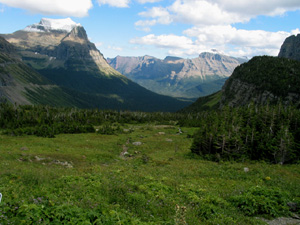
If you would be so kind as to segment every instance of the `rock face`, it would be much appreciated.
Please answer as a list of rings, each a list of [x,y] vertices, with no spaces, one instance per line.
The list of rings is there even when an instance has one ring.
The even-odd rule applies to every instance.
[[[222,89],[222,94],[220,102],[221,107],[227,104],[230,106],[240,106],[249,104],[251,102],[261,105],[270,104],[276,104],[280,101],[285,105],[293,104],[296,105],[300,105],[300,62],[288,59],[282,58],[264,56],[262,57],[255,57],[248,62],[236,68],[232,75],[226,82]]]
[[[67,106],[75,106],[83,108],[89,108],[138,110],[143,111],[175,111],[187,105],[188,102],[181,101],[173,98],[156,94],[148,90],[133,82],[109,65],[101,53],[96,47],[94,43],[90,42],[84,28],[70,19],[57,20],[51,19],[42,19],[39,23],[31,25],[22,30],[14,32],[13,34],[4,34],[0,35],[13,45],[22,59],[23,65],[26,64],[39,73],[42,77],[53,85],[58,86],[62,91],[53,92],[50,96],[42,92],[30,92],[30,100],[26,99],[31,103],[49,103],[49,97],[53,103],[63,95],[63,100],[58,104],[65,104],[67,99]]]
[[[235,67],[246,61],[247,60],[238,59],[217,53],[212,53],[206,52],[200,54],[199,57],[192,59],[185,59],[169,56],[162,60],[150,56],[136,57],[124,57],[118,56],[113,59],[108,59],[109,64],[114,68],[129,78],[150,90],[160,94],[168,95],[176,97],[197,98],[197,97],[207,95],[216,91],[220,90],[225,81],[232,73]]]
[[[296,37],[295,35],[289,37],[286,39],[281,47],[280,52],[278,56],[283,58],[287,58],[296,60],[300,61],[300,35],[299,33]]]

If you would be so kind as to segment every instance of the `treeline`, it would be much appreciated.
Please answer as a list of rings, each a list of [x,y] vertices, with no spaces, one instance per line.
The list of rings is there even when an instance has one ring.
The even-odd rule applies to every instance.
[[[147,123],[147,122],[163,124],[173,123],[182,119],[185,115],[174,113],[164,113],[162,112],[152,113],[124,111],[102,110],[88,110],[73,108],[58,108],[46,106],[17,106],[7,103],[0,103],[0,128],[4,134],[15,135],[35,135],[45,137],[53,137],[57,134],[64,133],[80,133],[95,132],[94,126],[105,125],[106,129],[110,129],[110,124],[119,123],[119,124],[130,123],[132,124],[137,123]]]
[[[229,107],[225,107],[221,110],[209,111],[203,111],[196,113],[165,113],[160,112],[154,113],[123,111],[101,110],[88,110],[72,108],[57,108],[46,106],[17,106],[6,103],[0,103],[0,127],[1,133],[11,135],[35,135],[43,137],[55,137],[55,135],[62,133],[82,133],[95,132],[95,127],[100,126],[97,133],[104,134],[111,134],[123,124],[140,124],[144,123],[169,124],[187,127],[200,127],[193,136],[193,143],[191,147],[191,152],[200,155],[204,158],[217,161],[222,160],[235,160],[239,161],[248,160],[262,160],[273,163],[292,163],[299,162],[300,158],[300,110],[290,106],[286,106],[279,104],[272,106],[257,106],[251,103],[246,107],[233,108]]]
[[[226,107],[220,111],[213,111],[204,113],[199,123],[200,128],[195,134],[193,144],[191,148],[192,152],[200,155],[207,159],[219,161],[220,160],[236,160],[240,161],[247,160],[262,160],[273,163],[292,163],[299,162],[300,158],[300,111],[290,106],[285,107],[281,104],[274,106],[256,106],[252,104],[246,107],[234,108]]]

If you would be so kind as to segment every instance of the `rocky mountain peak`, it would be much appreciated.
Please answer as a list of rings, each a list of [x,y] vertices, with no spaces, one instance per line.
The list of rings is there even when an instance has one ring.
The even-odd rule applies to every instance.
[[[287,38],[286,39],[282,45],[280,51],[279,55],[278,56],[282,58],[287,58],[296,60],[300,61],[300,34],[296,35],[298,36],[293,35]]]
[[[200,54],[199,57],[200,58],[209,59],[214,60],[221,61],[223,57],[221,56],[224,56],[217,52],[204,52]]]
[[[81,26],[77,26],[75,27],[69,32],[65,38],[67,38],[78,39],[76,38],[82,39],[86,41],[88,41],[88,37],[86,32],[84,28]]]
[[[22,31],[31,32],[47,32],[56,31],[68,33],[72,31],[74,27],[81,27],[81,25],[80,24],[75,22],[70,18],[60,19],[56,19],[42,18],[40,22],[28,26]]]

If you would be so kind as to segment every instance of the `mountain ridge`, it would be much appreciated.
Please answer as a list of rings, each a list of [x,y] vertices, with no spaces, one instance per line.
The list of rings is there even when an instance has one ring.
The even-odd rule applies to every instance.
[[[207,95],[221,89],[224,82],[231,74],[234,68],[247,60],[234,58],[216,53],[211,53],[208,52],[199,54],[199,57],[191,59],[185,59],[172,56],[168,56],[162,60],[151,56],[127,57],[118,56],[107,60],[110,65],[121,73],[125,75],[129,78],[150,90],[160,94],[163,94],[175,97],[196,98],[200,96]]]

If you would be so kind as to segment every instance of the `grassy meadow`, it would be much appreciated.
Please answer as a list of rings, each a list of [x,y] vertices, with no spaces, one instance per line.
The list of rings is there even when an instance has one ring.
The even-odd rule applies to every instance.
[[[196,129],[181,127],[183,133],[179,133],[179,127],[175,125],[158,125],[150,123],[148,124],[123,124],[115,135],[106,135],[97,133],[75,134],[60,134],[53,138],[48,138],[24,135],[18,136],[0,135],[0,191],[3,196],[0,205],[0,224],[168,224],[265,224],[261,218],[269,218],[292,215],[285,203],[292,202],[300,203],[300,164],[288,165],[273,165],[262,162],[216,162],[206,161],[191,154],[192,136]]]

